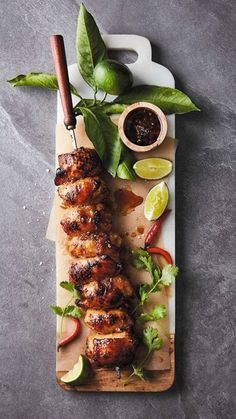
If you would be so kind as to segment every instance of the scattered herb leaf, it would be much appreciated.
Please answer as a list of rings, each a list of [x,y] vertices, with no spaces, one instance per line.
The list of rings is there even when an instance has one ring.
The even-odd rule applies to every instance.
[[[176,265],[172,265],[168,264],[170,265],[165,265],[162,270],[162,274],[160,280],[161,284],[167,286],[171,285],[171,284],[177,275],[179,271],[179,269]]]
[[[63,310],[60,306],[58,306],[50,305],[50,307],[53,313],[57,315],[62,316]]]
[[[159,338],[158,334],[158,330],[152,327],[147,327],[147,328],[143,330],[143,342],[148,349],[148,351],[146,355],[142,361],[140,365],[136,366],[132,365],[133,371],[128,377],[124,383],[125,387],[129,382],[130,380],[133,376],[137,376],[140,379],[144,381],[147,377],[147,374],[143,367],[145,363],[148,359],[152,352],[156,350],[160,350],[162,346],[163,342],[161,338]]]
[[[77,307],[73,305],[69,305],[64,307],[66,308],[59,307],[61,306],[56,306],[50,305],[50,307],[53,313],[60,316],[66,317],[73,317],[80,318],[82,314],[81,315],[81,310]]]
[[[146,283],[139,285],[138,292],[139,297],[140,301],[140,305],[142,305],[146,302],[149,297],[151,293],[154,293],[160,290],[161,285],[169,286],[177,275],[178,273],[178,268],[174,265],[165,265],[161,272],[161,270],[158,265],[156,265],[151,256],[147,251],[142,248],[139,248],[131,252],[133,256],[132,263],[138,269],[145,269],[150,275],[152,280],[151,284]]]
[[[81,316],[81,310],[77,307],[73,305],[71,305],[66,307],[64,312],[64,316],[71,317],[80,318]]]
[[[66,281],[62,281],[60,284],[60,286],[64,289],[65,289],[71,293],[72,293],[74,297],[78,299],[79,297],[80,299],[80,293],[71,282]]]
[[[167,311],[166,306],[162,304],[156,304],[150,313],[146,312],[141,313],[139,317],[138,316],[138,320],[142,322],[153,321],[157,321],[165,317],[166,317]]]
[[[155,350],[159,350],[161,347],[163,342],[161,338],[159,338],[158,334],[158,330],[150,326],[149,326],[143,330],[143,342],[148,349],[148,354]]]
[[[145,269],[150,274],[153,281],[155,283],[159,280],[161,272],[160,268],[154,262],[151,255],[144,249],[143,248],[139,248],[133,251],[132,250],[133,260],[133,265],[138,269]]]

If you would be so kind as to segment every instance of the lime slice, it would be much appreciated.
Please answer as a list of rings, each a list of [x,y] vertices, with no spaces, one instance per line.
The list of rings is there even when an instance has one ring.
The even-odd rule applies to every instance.
[[[64,383],[72,385],[77,385],[82,384],[87,377],[89,373],[90,366],[89,362],[85,356],[81,355],[80,354],[78,362],[74,365],[73,369],[69,371],[62,377],[61,376],[61,381]]]
[[[144,213],[145,217],[149,220],[155,220],[160,217],[166,208],[168,203],[169,193],[168,188],[165,182],[163,181],[155,186],[151,189],[146,197],[144,205]]]
[[[133,167],[134,170],[137,175],[141,178],[149,180],[155,180],[160,179],[168,175],[172,170],[172,162],[166,159],[158,158],[147,158],[149,159],[144,159],[136,162]]]

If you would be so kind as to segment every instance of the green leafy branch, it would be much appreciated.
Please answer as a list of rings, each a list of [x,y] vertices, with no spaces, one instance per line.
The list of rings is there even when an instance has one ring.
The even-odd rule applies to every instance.
[[[98,63],[107,58],[107,50],[97,25],[93,17],[86,9],[83,3],[80,6],[77,23],[76,40],[76,51],[78,68],[85,81],[94,91],[94,98],[90,99],[84,98],[80,95],[75,86],[71,85],[71,93],[80,99],[79,103],[75,106],[75,113],[83,115],[85,124],[86,133],[92,142],[106,169],[113,177],[117,176],[123,179],[135,180],[135,173],[132,168],[133,164],[133,160],[131,152],[124,146],[119,137],[117,126],[110,120],[109,115],[122,113],[125,108],[130,104],[141,101],[150,102],[160,107],[164,113],[169,114],[173,113],[180,114],[195,111],[199,111],[199,109],[186,94],[178,90],[167,87],[141,85],[132,88],[127,92],[117,96],[111,103],[105,102],[106,94],[102,100],[97,100],[97,88],[94,76],[94,69]],[[30,86],[57,90],[58,86],[55,74],[39,72],[31,72],[26,74],[22,74],[8,81],[13,86]]]
[[[147,373],[144,369],[144,366],[150,356],[153,352],[153,351],[160,350],[162,346],[163,342],[161,338],[158,335],[158,330],[150,326],[149,326],[143,330],[143,335],[142,340],[144,344],[147,348],[148,350],[146,355],[140,364],[137,366],[132,365],[133,371],[128,377],[124,383],[125,386],[129,383],[130,379],[134,376],[136,376],[142,380],[143,380],[144,382],[147,377]]]
[[[138,248],[132,252],[132,265],[138,269],[143,269],[147,271],[151,278],[151,283],[139,284],[138,293],[139,302],[134,309],[132,313],[136,312],[139,307],[143,307],[150,295],[161,290],[162,286],[170,286],[178,273],[178,268],[174,265],[167,265],[161,270],[159,266],[155,264],[150,254],[144,248]],[[147,372],[144,370],[144,366],[152,352],[158,350],[162,347],[163,341],[158,334],[158,329],[149,326],[143,330],[143,338],[142,338],[144,345],[148,348],[148,352],[142,361],[138,366],[132,365],[133,372],[128,377],[124,384],[127,385],[133,376],[137,376],[139,379],[144,380],[147,378]],[[145,323],[149,321],[154,321],[158,323],[162,319],[167,316],[167,310],[165,305],[161,304],[156,304],[149,313],[143,310],[136,318],[137,322],[141,323]]]
[[[132,252],[133,259],[132,260],[133,265],[138,269],[144,269],[150,274],[152,282],[149,285],[148,283],[140,284],[138,290],[138,296],[140,301],[139,306],[143,306],[151,294],[157,292],[161,290],[161,286],[170,286],[177,275],[179,270],[177,266],[173,265],[165,265],[162,270],[159,267],[153,260],[150,254],[146,250],[142,248],[138,248]]]

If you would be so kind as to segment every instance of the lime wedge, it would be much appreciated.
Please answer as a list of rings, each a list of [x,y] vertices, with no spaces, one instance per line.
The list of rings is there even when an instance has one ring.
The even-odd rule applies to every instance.
[[[146,159],[140,160],[134,164],[133,168],[136,174],[141,178],[149,180],[154,180],[161,179],[169,174],[172,170],[172,162],[166,159],[160,158],[150,158]]]
[[[78,362],[74,365],[73,369],[69,371],[62,377],[61,376],[61,381],[64,383],[72,385],[77,385],[82,384],[89,374],[90,366],[89,362],[85,356],[81,355],[80,354]]]
[[[167,186],[165,182],[163,181],[155,186],[151,189],[146,197],[144,205],[144,213],[145,217],[149,220],[155,220],[160,217],[166,208],[168,203],[169,195],[168,187]]]

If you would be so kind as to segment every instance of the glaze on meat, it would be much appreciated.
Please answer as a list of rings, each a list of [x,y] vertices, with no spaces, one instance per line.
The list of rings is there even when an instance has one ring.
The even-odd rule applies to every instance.
[[[80,147],[72,152],[59,155],[58,158],[59,167],[56,172],[55,185],[58,186],[67,182],[74,182],[79,179],[88,177],[96,176],[100,174],[102,170],[102,165],[100,160],[97,154],[94,149]]]

